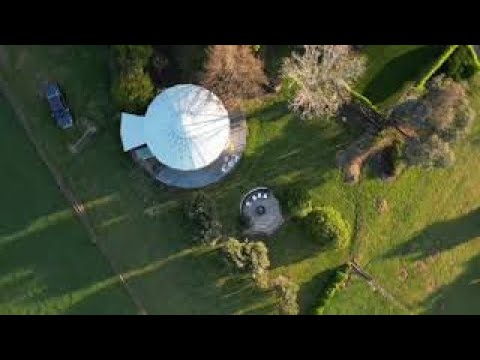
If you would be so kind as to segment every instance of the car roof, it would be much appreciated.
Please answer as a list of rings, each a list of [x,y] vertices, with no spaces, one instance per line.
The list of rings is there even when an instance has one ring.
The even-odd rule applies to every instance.
[[[47,96],[50,97],[59,96],[61,95],[60,92],[58,85],[55,83],[49,83],[47,86]]]

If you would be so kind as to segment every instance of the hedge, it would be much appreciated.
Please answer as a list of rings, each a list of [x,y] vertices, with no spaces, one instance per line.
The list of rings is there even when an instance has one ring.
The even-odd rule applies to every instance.
[[[474,60],[477,65],[477,68],[480,69],[480,60],[473,46],[474,45],[466,45],[466,47],[470,53]]]
[[[424,89],[426,84],[430,79],[442,66],[450,57],[460,45],[450,45],[443,53],[438,59],[425,74],[419,81],[416,86],[416,88],[421,90]]]
[[[350,275],[351,270],[351,266],[347,263],[342,265],[338,267],[332,275],[327,284],[321,296],[320,297],[319,302],[314,312],[316,316],[317,315],[323,315],[326,307],[331,300],[338,291],[340,289],[344,287]]]
[[[352,94],[353,98],[363,105],[369,108],[375,112],[379,114],[383,114],[382,113],[368,98],[363,95],[352,89],[349,89],[349,92]]]

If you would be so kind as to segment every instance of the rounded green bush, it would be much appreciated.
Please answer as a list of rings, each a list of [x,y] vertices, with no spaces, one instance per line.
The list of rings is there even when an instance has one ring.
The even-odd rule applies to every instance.
[[[312,209],[312,202],[309,194],[307,190],[302,186],[298,184],[294,184],[292,185],[288,185],[283,188],[279,190],[277,195],[281,204],[283,210],[291,216],[295,218],[300,218],[306,216]]]
[[[332,247],[340,249],[347,247],[350,239],[350,229],[348,223],[346,222],[338,211],[331,207],[327,206],[328,207],[318,207],[312,210],[304,219],[306,227],[313,238],[322,245],[326,247]]]

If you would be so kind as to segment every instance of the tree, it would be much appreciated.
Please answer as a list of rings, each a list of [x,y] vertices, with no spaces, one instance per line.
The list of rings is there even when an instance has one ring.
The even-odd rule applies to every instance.
[[[230,238],[223,244],[223,251],[229,261],[233,262],[237,269],[251,272],[254,277],[263,273],[270,265],[268,254],[268,249],[264,243],[260,241],[254,242],[241,242],[234,238]]]
[[[139,68],[144,69],[149,63],[154,53],[153,49],[151,45],[114,45],[114,50],[116,54],[117,63],[119,66],[121,71],[126,71],[127,73],[130,69]]]
[[[271,286],[276,294],[279,300],[278,304],[280,315],[297,315],[299,312],[299,308],[297,300],[299,286],[288,278],[281,275],[271,281]]]
[[[154,51],[150,45],[115,45],[114,50],[117,68],[117,72],[112,83],[112,87],[111,91],[114,100],[121,111],[126,111],[134,113],[142,113],[153,97],[155,92],[155,87],[147,71],[149,65]]]
[[[324,246],[332,246],[336,248],[344,248],[347,246],[350,239],[350,230],[349,226],[338,211],[331,207],[327,206],[328,207],[318,207],[311,211],[304,219],[305,224],[313,239]]]
[[[437,134],[442,139],[447,142],[454,142],[463,138],[471,129],[474,118],[474,112],[470,106],[465,87],[449,78],[441,77],[437,77],[429,86],[425,99],[432,110],[427,119],[427,122],[432,125],[431,132]]]
[[[268,249],[264,243],[260,241],[254,242],[249,242],[245,244],[245,254],[247,255],[248,263],[248,268],[254,275],[263,273],[270,265],[270,262],[268,254]]]
[[[193,230],[193,237],[194,241],[204,244],[216,244],[219,239],[220,241],[222,227],[217,214],[215,203],[207,196],[202,192],[196,192],[188,199],[184,205],[184,214],[187,220],[191,223]]]
[[[253,98],[264,93],[263,87],[269,83],[264,72],[264,66],[262,60],[255,55],[253,48],[249,45],[213,45],[207,51],[207,59],[204,70],[201,76],[201,84],[221,98],[227,107],[237,105],[239,100]]]
[[[143,109],[147,107],[153,96],[155,88],[148,74],[145,73],[143,69],[136,67],[126,72],[120,74],[114,81],[112,89],[112,96],[122,111],[126,111],[134,113],[140,113]]]
[[[350,45],[304,45],[303,55],[293,51],[291,56],[285,60],[281,70],[282,78],[294,88],[294,94],[289,104],[291,109],[303,118],[309,118],[335,115],[343,104],[349,101],[351,95],[350,88],[365,71],[365,59],[357,52],[352,50]]]
[[[440,138],[436,133],[426,138],[415,138],[407,140],[405,148],[405,156],[408,164],[414,166],[419,165],[427,168],[442,167],[448,167],[454,164],[455,159],[453,151],[451,149],[449,144]]]
[[[455,158],[451,145],[465,137],[471,130],[475,115],[473,110],[470,106],[466,90],[461,84],[443,76],[437,76],[430,81],[427,88],[427,93],[418,99],[411,99],[398,105],[392,112],[397,123],[409,127],[415,135],[405,139],[405,158],[408,164],[421,166],[429,168],[436,167],[447,167],[453,165]]]

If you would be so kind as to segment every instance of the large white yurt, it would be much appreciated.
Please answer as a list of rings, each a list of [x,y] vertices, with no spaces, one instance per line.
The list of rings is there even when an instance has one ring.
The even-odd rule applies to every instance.
[[[190,171],[204,168],[216,160],[226,148],[229,142],[230,132],[230,122],[229,115],[219,98],[207,89],[191,84],[184,84],[174,86],[165,90],[154,99],[148,107],[145,116],[138,116],[122,112],[120,133],[124,151],[130,151],[139,147],[146,146],[152,155],[161,163],[173,169],[185,171]]]

